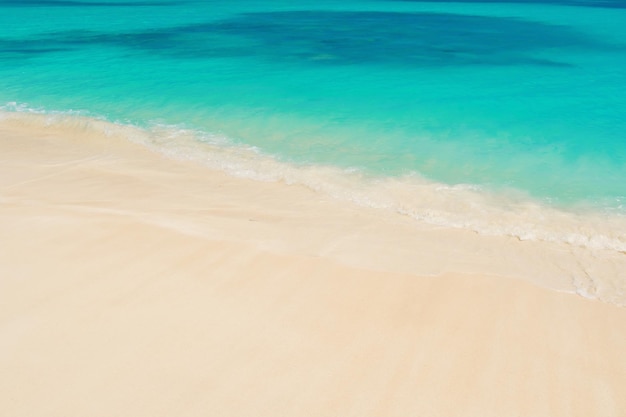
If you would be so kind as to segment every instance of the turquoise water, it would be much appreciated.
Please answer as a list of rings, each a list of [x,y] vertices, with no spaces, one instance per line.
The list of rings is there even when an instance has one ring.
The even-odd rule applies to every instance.
[[[166,0],[0,0],[0,102],[4,114],[43,112],[48,114],[101,119],[145,129],[149,142],[174,156],[195,159],[239,175],[301,183],[359,203],[388,208],[429,222],[525,236],[560,236],[557,240],[573,241],[572,233],[584,234],[587,242],[600,234],[621,250],[626,246],[626,231],[621,220],[626,210],[626,2],[609,0],[444,2],[365,0],[334,1]],[[577,216],[557,227],[546,213]],[[610,223],[597,229],[595,224],[610,215]],[[594,224],[590,232],[580,232],[582,225]]]

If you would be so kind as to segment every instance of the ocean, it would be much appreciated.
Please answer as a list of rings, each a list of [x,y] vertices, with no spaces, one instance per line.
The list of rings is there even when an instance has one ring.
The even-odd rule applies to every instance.
[[[489,235],[500,235],[626,253],[626,2],[621,0],[479,1],[289,0],[0,0],[0,119],[18,119],[27,124],[53,124],[69,129],[114,131],[165,154],[255,180],[299,184],[338,199],[439,226],[465,228]]]

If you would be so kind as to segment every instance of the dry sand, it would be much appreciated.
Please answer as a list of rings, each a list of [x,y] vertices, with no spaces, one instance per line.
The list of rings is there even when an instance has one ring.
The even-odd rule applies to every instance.
[[[4,121],[0,128],[0,416],[84,417],[231,416],[474,416],[479,417],[536,416],[626,416],[626,309],[572,294],[577,264],[593,256],[571,248],[420,225],[408,219],[337,202],[302,187],[237,179],[188,163],[172,161],[120,139],[88,133],[73,136],[60,129],[35,129]]]

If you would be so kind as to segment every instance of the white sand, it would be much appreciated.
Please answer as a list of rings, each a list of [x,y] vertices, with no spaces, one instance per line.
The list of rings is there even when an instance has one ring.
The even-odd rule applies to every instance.
[[[477,235],[467,231],[427,227],[406,219],[343,204],[301,187],[236,179],[189,163],[175,162],[115,138],[29,128],[5,121],[0,128],[0,416],[23,416],[330,416],[626,416],[626,309],[566,292],[576,288],[571,284],[592,265],[596,273],[618,269],[623,259],[616,254],[588,264],[599,254],[551,244]]]

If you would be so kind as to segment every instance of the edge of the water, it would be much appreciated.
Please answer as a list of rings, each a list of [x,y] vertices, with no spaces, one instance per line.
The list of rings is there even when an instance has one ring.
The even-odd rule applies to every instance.
[[[317,165],[298,165],[283,161],[254,147],[237,145],[222,135],[176,126],[154,124],[148,127],[141,127],[128,123],[117,123],[78,112],[52,112],[13,105],[0,107],[0,122],[12,122],[40,127],[53,125],[60,128],[120,136],[175,159],[191,161],[239,177],[260,181],[271,181],[302,185],[337,199],[410,217],[414,220],[436,226],[466,229],[489,236],[509,236],[525,241],[540,241],[560,243],[592,249],[606,250],[626,253],[626,214],[619,211],[609,212],[588,207],[567,209],[549,206],[518,191],[494,193],[472,184],[449,185],[428,180],[415,173],[398,177],[374,177],[359,170]]]

